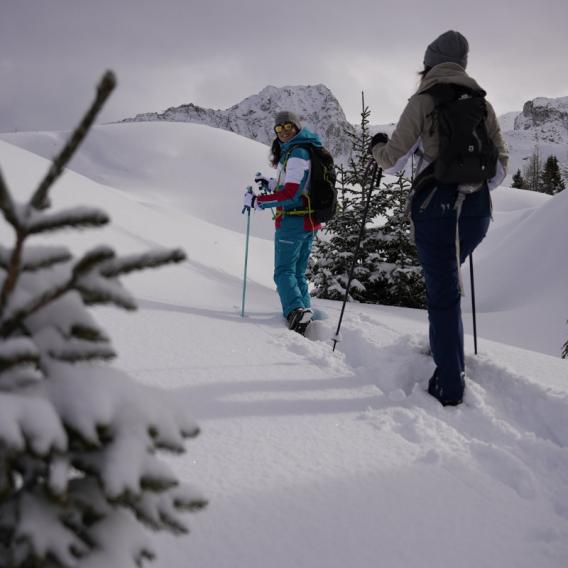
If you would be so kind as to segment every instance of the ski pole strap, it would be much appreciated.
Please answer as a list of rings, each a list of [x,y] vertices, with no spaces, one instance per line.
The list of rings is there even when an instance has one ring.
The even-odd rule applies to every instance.
[[[458,194],[454,209],[455,209],[456,213],[455,243],[456,257],[456,263],[458,274],[460,296],[465,296],[461,266],[460,236],[459,229],[459,222],[462,209],[465,198],[466,197],[464,193],[458,191]]]
[[[294,209],[292,210],[283,211],[280,213],[284,216],[293,215],[299,216],[300,215],[310,215],[315,212],[313,210],[303,209]]]

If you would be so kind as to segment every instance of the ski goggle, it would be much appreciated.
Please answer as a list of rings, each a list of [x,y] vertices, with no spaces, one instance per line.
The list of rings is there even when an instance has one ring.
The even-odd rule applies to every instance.
[[[290,122],[288,122],[281,124],[277,124],[274,128],[275,133],[279,133],[283,131],[283,130],[287,132],[291,131],[294,128],[296,128],[294,124]]]

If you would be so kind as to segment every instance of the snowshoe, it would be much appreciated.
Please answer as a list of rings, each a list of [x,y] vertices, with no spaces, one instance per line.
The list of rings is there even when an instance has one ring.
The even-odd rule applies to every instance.
[[[298,333],[304,335],[311,321],[313,316],[313,311],[310,309],[298,308],[294,310],[287,316],[288,326],[289,329]]]

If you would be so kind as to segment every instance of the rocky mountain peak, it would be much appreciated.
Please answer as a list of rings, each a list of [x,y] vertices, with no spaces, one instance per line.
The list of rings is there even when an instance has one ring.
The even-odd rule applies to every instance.
[[[350,133],[354,133],[354,128],[347,120],[339,103],[330,90],[323,83],[318,85],[277,87],[269,85],[256,94],[248,97],[227,109],[221,110],[200,107],[192,103],[170,108],[160,113],[146,113],[137,115],[133,118],[128,118],[123,122],[142,121],[165,121],[188,122],[204,124],[231,131],[269,145],[274,138],[273,121],[275,114],[281,110],[291,110],[300,116],[302,124],[319,135],[323,143],[339,161],[344,161],[349,154],[351,146]]]
[[[522,112],[515,118],[514,127],[514,131],[524,131],[531,130],[535,138],[542,142],[557,143],[568,143],[568,97],[554,98],[555,99],[540,97],[529,101],[524,104]]]

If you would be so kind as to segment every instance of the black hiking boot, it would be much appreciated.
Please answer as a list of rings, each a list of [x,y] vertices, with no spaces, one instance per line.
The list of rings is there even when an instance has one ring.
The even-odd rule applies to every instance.
[[[313,316],[313,311],[310,309],[298,308],[289,313],[287,317],[288,325],[289,329],[298,333],[304,335],[305,332],[311,321]]]
[[[429,380],[428,387],[428,393],[435,398],[444,406],[457,406],[463,402],[463,386],[462,389],[462,394],[459,396],[449,396],[443,392],[444,390],[439,384],[438,380],[437,369]],[[464,382],[461,376],[462,386]]]

